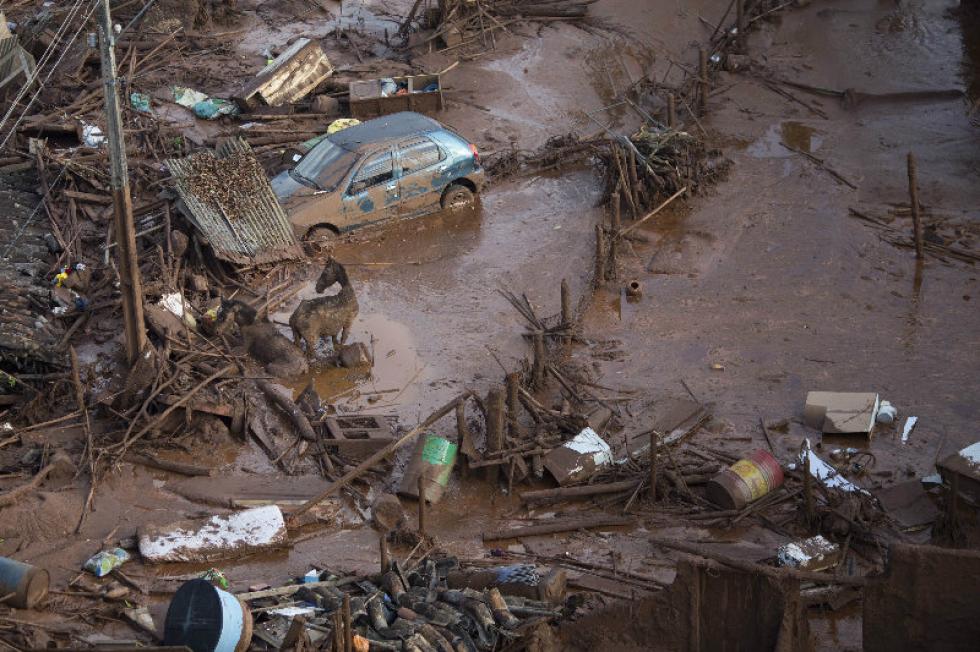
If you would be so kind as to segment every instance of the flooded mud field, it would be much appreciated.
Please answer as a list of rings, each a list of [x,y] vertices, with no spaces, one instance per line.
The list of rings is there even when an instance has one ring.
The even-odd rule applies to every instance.
[[[77,36],[100,30],[98,3],[7,3],[1,44],[23,57],[0,64],[0,98],[0,602],[0,649],[185,646],[193,650],[825,650],[960,649],[977,634],[980,529],[977,525],[980,344],[980,4],[967,0],[634,3],[624,0],[276,2],[112,2],[123,146],[105,116],[100,55]],[[337,134],[377,117],[378,142],[331,179],[285,174],[310,197],[363,191],[393,215],[415,166],[449,170],[456,155],[487,177],[482,189],[461,177],[431,183],[433,213],[345,230],[331,226],[312,239],[266,179],[292,169],[303,156],[343,159]],[[400,110],[422,110],[467,145],[456,154],[432,131],[397,132]],[[462,187],[466,206],[450,208],[443,198]],[[301,337],[301,317],[321,339]],[[125,149],[128,175],[113,174]]]

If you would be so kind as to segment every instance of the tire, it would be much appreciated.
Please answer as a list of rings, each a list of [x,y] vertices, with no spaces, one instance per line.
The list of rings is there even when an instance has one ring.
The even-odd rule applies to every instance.
[[[339,238],[338,232],[329,226],[323,225],[319,225],[311,228],[307,233],[304,240],[315,249],[323,250],[329,247],[335,241]]]
[[[462,184],[454,183],[447,188],[442,197],[441,204],[444,210],[456,211],[471,207],[475,201],[474,193],[468,188]]]

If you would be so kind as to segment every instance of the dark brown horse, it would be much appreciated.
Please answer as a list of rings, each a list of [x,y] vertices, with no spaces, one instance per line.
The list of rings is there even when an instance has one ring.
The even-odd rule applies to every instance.
[[[338,294],[319,297],[302,301],[289,319],[295,345],[301,348],[301,342],[305,342],[307,358],[312,358],[320,339],[330,337],[334,348],[346,342],[359,308],[355,294],[345,269],[342,265],[331,257],[327,260],[324,268],[317,280],[315,288],[319,294],[335,283],[339,283],[341,288]]]

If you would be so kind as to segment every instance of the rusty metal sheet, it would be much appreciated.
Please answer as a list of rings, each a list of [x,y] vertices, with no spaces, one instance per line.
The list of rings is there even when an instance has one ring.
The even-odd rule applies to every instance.
[[[174,186],[181,200],[180,208],[207,240],[219,258],[241,265],[272,262],[303,257],[303,253],[284,211],[276,198],[268,180],[247,143],[240,139],[231,139],[219,145],[215,152],[200,152],[183,159],[168,159],[167,164],[173,175]],[[196,168],[195,157],[211,157],[217,159],[213,172],[218,177],[215,190],[206,189]],[[241,161],[243,156],[249,158],[255,165],[231,165],[232,161]],[[226,160],[229,164],[223,167],[221,162]]]
[[[247,106],[255,106],[260,98],[265,105],[276,106],[299,101],[325,79],[333,74],[333,68],[319,44],[306,38],[300,38],[270,64],[261,70],[253,80],[246,85],[238,99]]]

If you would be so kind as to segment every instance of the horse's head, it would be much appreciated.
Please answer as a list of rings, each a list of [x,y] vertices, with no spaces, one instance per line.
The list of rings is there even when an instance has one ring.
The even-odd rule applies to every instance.
[[[338,280],[338,264],[332,257],[327,260],[323,270],[316,282],[315,289],[318,294],[323,292],[329,287],[335,284]]]
[[[221,313],[222,321],[230,317],[240,326],[250,325],[254,323],[257,316],[257,311],[253,308],[242,302],[237,300],[223,300],[221,304]]]

